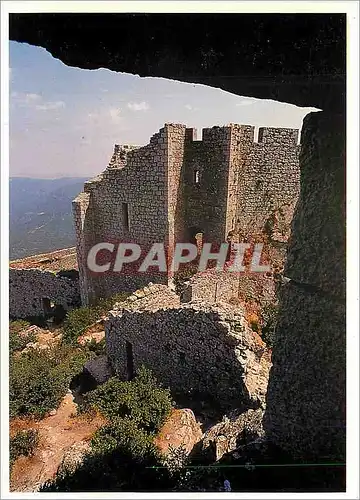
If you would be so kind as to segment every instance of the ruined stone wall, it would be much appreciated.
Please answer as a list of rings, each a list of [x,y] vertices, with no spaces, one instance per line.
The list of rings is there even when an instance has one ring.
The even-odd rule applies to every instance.
[[[298,130],[293,129],[265,128],[260,128],[258,142],[254,142],[251,147],[244,151],[243,145],[239,144],[239,153],[236,231],[243,236],[260,234],[264,232],[272,234],[272,225],[276,223],[279,218],[286,217],[286,223],[284,239],[288,238],[290,234],[290,223],[296,201],[299,195],[300,185],[299,152],[301,147],[297,144],[298,136]]]
[[[251,236],[258,236],[267,231],[272,238],[275,226],[283,231],[275,233],[275,238],[285,242],[289,236],[290,224],[294,208],[299,192],[299,178],[300,174],[298,161],[299,147],[297,143],[298,131],[293,129],[260,128],[258,142],[254,142],[254,126],[231,124],[229,126],[204,129],[202,142],[194,140],[194,130],[189,128],[188,138],[185,149],[184,168],[185,199],[186,213],[185,219],[188,227],[194,227],[204,232],[204,239],[213,242],[221,242],[226,241],[230,233],[237,235],[238,239]],[[199,182],[195,182],[196,172],[199,172],[198,178]]]
[[[85,184],[84,191],[74,202],[74,212],[79,260],[80,282],[83,303],[91,303],[98,297],[112,295],[121,290],[131,291],[145,285],[149,281],[167,283],[168,276],[153,269],[150,274],[138,274],[127,266],[120,275],[112,272],[97,274],[89,271],[85,261],[89,250],[95,243],[108,242],[116,244],[121,241],[141,244],[144,256],[153,243],[164,243],[170,259],[175,242],[189,241],[194,242],[195,233],[203,233],[203,240],[216,246],[234,236],[243,241],[245,237],[258,236],[266,231],[271,238],[280,238],[281,242],[286,243],[291,219],[299,188],[297,130],[260,128],[259,143],[254,143],[254,127],[233,124],[223,127],[205,128],[201,142],[196,140],[196,131],[177,124],[167,124],[143,147],[116,147],[108,168],[100,175]],[[99,257],[99,262],[109,262],[109,252],[104,251]],[[283,249],[274,252],[281,264],[283,260]],[[129,217],[123,214],[125,205]]]
[[[185,218],[188,229],[193,229],[203,233],[203,240],[213,243],[221,243],[226,241],[226,216],[228,192],[229,160],[231,132],[231,127],[213,127],[203,129],[202,141],[188,140],[186,145],[184,163],[184,174]],[[194,231],[189,236],[193,235]]]
[[[198,395],[212,398],[220,405],[226,407],[240,407],[259,406],[264,401],[270,364],[270,360],[264,345],[248,327],[239,309],[224,304],[214,305],[198,302],[178,305],[176,295],[164,286],[162,291],[159,284],[156,292],[148,289],[144,298],[119,304],[118,310],[111,311],[105,325],[107,350],[110,361],[118,374],[125,379],[128,375],[129,348],[131,344],[131,360],[135,371],[143,364],[149,367],[163,384],[170,387],[175,393]],[[141,307],[142,301],[148,301],[148,295],[152,296],[152,306],[148,303]]]
[[[185,226],[185,213],[183,187],[182,179],[183,177],[183,163],[185,143],[185,138],[186,130],[184,125],[167,124],[166,128],[167,136],[167,162],[168,166],[166,170],[167,180],[167,202],[168,232],[169,234],[167,243],[169,253],[168,258],[171,259],[172,250],[176,242],[184,240]]]
[[[231,124],[230,128],[231,130],[230,140],[229,167],[227,191],[227,199],[226,222],[225,234],[228,238],[229,233],[236,233],[237,223],[236,219],[237,215],[238,207],[240,201],[239,196],[244,196],[244,193],[238,191],[241,184],[241,173],[243,164],[248,157],[250,152],[253,147],[254,139],[254,127],[243,125]]]
[[[71,271],[72,277],[65,271],[54,272],[37,269],[9,269],[9,314],[11,318],[25,318],[46,315],[46,310],[43,299],[48,299],[66,310],[80,306],[80,292],[78,276],[76,271]]]
[[[263,307],[269,304],[277,302],[275,282],[272,275],[267,276],[261,273],[238,273],[223,271],[217,271],[213,268],[204,272],[198,273],[191,277],[189,281],[185,283],[181,295],[181,302],[189,302],[193,300],[202,300],[211,303],[222,301],[236,304],[239,303],[239,299],[244,302],[256,302]]]
[[[166,127],[152,137],[148,145],[128,152],[126,156],[126,166],[122,160],[117,165],[115,152],[110,165],[101,175],[85,184],[84,191],[90,196],[84,224],[77,222],[77,245],[81,247],[81,240],[85,242],[82,246],[87,252],[95,242],[110,242],[116,244],[121,241],[138,243],[145,252],[150,248],[153,242],[167,242],[169,237],[168,208],[168,176],[167,172],[168,162],[168,133]],[[95,297],[110,296],[122,290],[133,290],[153,280],[166,282],[167,278],[163,275],[140,275],[128,267],[121,274],[112,272],[96,274],[88,270],[86,266],[80,266],[81,282],[87,285],[88,292],[84,289],[84,295],[88,294],[90,303]],[[115,258],[104,252],[103,263]],[[128,227],[124,208],[125,203],[128,215]]]
[[[90,193],[80,193],[73,202],[72,207],[76,238],[76,249],[79,273],[79,283],[81,299],[81,303],[88,306],[95,294],[91,286],[91,281],[87,271],[87,265],[86,263],[87,253],[91,246],[92,238],[92,218],[90,212],[87,213],[90,201]]]
[[[223,301],[228,302],[238,297],[239,281],[239,277],[237,273],[217,271],[212,269],[195,274],[185,285],[181,295],[182,302],[189,302],[193,300],[202,300],[210,303],[214,303],[218,301]]]

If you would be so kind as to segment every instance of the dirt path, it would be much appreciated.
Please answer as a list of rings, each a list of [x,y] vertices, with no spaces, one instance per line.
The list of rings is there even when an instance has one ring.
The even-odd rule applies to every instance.
[[[106,422],[99,416],[92,418],[85,416],[76,416],[77,407],[72,394],[68,393],[63,399],[55,415],[47,417],[40,421],[15,419],[10,423],[10,434],[14,435],[17,431],[31,428],[39,430],[40,438],[39,445],[31,458],[22,456],[17,459],[13,467],[11,477],[11,491],[37,491],[40,485],[47,480],[53,477],[65,454],[71,451],[71,455],[79,455],[88,448],[88,443],[95,431]]]

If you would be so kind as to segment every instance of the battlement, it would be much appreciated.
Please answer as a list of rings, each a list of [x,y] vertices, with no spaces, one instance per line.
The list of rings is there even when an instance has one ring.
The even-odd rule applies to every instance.
[[[246,141],[255,144],[265,144],[268,146],[274,145],[275,148],[280,144],[291,146],[297,146],[299,138],[299,129],[265,127],[260,127],[257,134],[255,134],[255,127],[250,125],[230,123],[230,124],[223,126],[216,126],[209,128],[204,128],[202,131],[202,139],[198,140],[198,132],[196,128],[186,128],[185,133],[185,139],[186,143],[198,142],[209,143],[216,141],[230,141],[232,136],[235,134],[246,136]]]
[[[258,135],[258,143],[269,144],[273,144],[275,145],[280,143],[292,145],[296,146],[298,143],[299,133],[299,129],[279,128],[260,127]]]
[[[77,238],[77,246],[82,302],[88,303],[102,296],[109,296],[120,289],[130,291],[144,285],[149,281],[166,284],[168,278],[164,275],[120,276],[103,274],[91,275],[86,266],[87,253],[94,244],[101,241],[125,241],[137,243],[144,248],[150,248],[154,242],[165,242],[170,251],[176,242],[194,242],[195,234],[202,233],[202,240],[217,245],[228,240],[229,234],[252,236],[264,235],[266,222],[273,216],[275,207],[280,215],[286,212],[285,207],[290,207],[290,217],[299,192],[299,148],[297,144],[298,131],[293,129],[261,127],[257,139],[254,126],[231,123],[227,125],[203,128],[201,141],[196,129],[175,123],[167,123],[143,146],[115,145],[111,161],[103,173],[85,183],[84,193],[75,199],[73,208]],[[282,242],[288,237],[289,225],[286,221]]]

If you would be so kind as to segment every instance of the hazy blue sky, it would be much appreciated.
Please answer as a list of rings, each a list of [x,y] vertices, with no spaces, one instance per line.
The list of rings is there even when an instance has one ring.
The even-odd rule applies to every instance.
[[[133,75],[112,72],[106,69],[86,70],[68,67],[54,58],[44,49],[10,41],[10,176],[19,176],[51,178],[67,176],[91,176],[105,169],[111,156],[114,143],[145,145],[151,136],[166,122],[182,123],[200,129],[217,125],[225,125],[231,122],[250,125],[301,128],[303,118],[311,109],[276,102],[236,96],[214,88],[157,78],[142,78]]]

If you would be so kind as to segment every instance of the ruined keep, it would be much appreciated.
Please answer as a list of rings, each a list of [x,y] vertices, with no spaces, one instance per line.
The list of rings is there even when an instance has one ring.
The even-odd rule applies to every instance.
[[[269,226],[280,228],[280,241],[287,241],[290,223],[300,187],[298,129],[260,128],[257,142],[254,136],[254,127],[234,124],[203,129],[202,140],[196,140],[196,130],[177,124],[167,124],[150,139],[150,143],[143,147],[116,146],[108,167],[100,175],[85,183],[84,190],[73,202],[82,303],[89,304],[97,298],[112,295],[121,289],[131,291],[150,282],[168,283],[167,275],[142,274],[94,273],[87,268],[87,255],[91,246],[101,242],[133,242],[148,250],[153,243],[164,242],[169,258],[176,242],[196,242],[195,235],[201,233],[203,242],[211,242],[215,247],[226,241],[252,237],[261,241],[269,237]],[[108,253],[103,259],[110,258]]]

